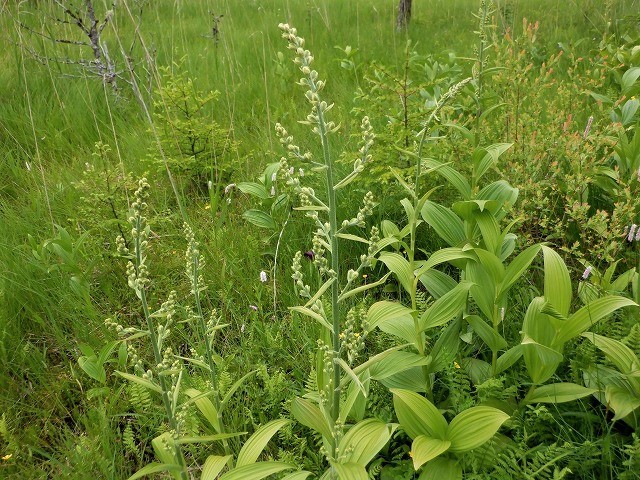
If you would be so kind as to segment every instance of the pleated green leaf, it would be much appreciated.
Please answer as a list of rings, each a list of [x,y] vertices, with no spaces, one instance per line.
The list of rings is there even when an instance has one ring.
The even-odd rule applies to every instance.
[[[410,391],[398,389],[391,389],[394,396],[394,406],[400,425],[409,436],[414,439],[421,435],[425,435],[434,438],[445,439],[447,432],[447,423],[445,419],[439,411],[430,401],[418,394]]]
[[[294,466],[283,462],[259,462],[246,465],[241,467],[237,467],[221,476],[219,480],[260,480],[271,475],[287,470],[295,468]]]
[[[522,403],[524,404],[547,403],[563,403],[575,400],[596,393],[597,389],[588,388],[572,383],[554,383],[536,388],[531,395],[526,396]]]
[[[244,444],[239,453],[237,459],[236,466],[240,467],[254,463],[258,458],[267,444],[275,433],[284,426],[290,423],[290,420],[286,419],[276,419],[258,428]]]
[[[502,411],[492,407],[484,406],[477,406],[466,410],[457,415],[452,421],[447,430],[446,437],[451,443],[450,450],[456,453],[466,452],[480,446],[489,440],[498,430],[503,423],[509,419],[509,415]]]
[[[397,426],[387,424],[377,419],[367,419],[358,423],[349,429],[340,442],[338,447],[341,457],[344,462],[355,463],[365,467],[380,451],[389,441]]]
[[[222,456],[210,455],[206,460],[203,466],[201,480],[216,480],[221,471],[222,471],[232,457],[232,455]]]
[[[447,440],[443,440],[430,437],[421,434],[420,436],[416,437],[412,444],[411,454],[413,461],[414,469],[417,470],[425,463],[435,458],[449,449],[451,442]]]

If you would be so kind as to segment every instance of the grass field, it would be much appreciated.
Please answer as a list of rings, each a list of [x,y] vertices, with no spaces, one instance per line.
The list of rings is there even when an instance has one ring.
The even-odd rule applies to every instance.
[[[397,0],[337,0],[69,1],[0,2],[0,275],[0,478],[128,478],[150,464],[149,478],[339,478],[343,479],[514,478],[640,478],[639,312],[637,227],[640,204],[639,64],[640,6],[637,0],[500,0],[493,5],[469,0],[416,1],[408,30],[395,31]],[[310,126],[302,123],[311,110],[305,89],[314,90],[316,78],[299,70],[277,24],[295,25],[326,88],[317,91],[334,109],[316,105]],[[334,198],[332,185],[351,172],[356,158],[364,160],[364,171]],[[432,406],[453,428],[439,436],[425,412]],[[242,449],[248,438],[231,432],[263,433],[254,457]],[[271,473],[239,469],[258,460],[275,462]],[[304,252],[293,275],[305,275],[300,285],[291,280],[295,252]],[[377,140],[367,145],[367,124],[360,121],[367,114]],[[341,128],[325,136],[324,113]],[[434,266],[424,266],[443,251],[452,255]],[[377,301],[384,320],[371,327]],[[360,365],[383,351],[387,360]],[[297,295],[307,282],[312,288],[306,299]],[[164,303],[175,290],[178,306]],[[459,438],[477,438],[468,449]],[[288,168],[272,167],[283,158]]]

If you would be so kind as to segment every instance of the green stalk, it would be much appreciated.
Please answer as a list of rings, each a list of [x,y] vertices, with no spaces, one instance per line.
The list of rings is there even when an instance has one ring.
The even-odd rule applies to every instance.
[[[226,433],[222,417],[220,396],[218,388],[218,382],[215,364],[213,360],[213,353],[210,339],[208,338],[206,325],[200,299],[198,280],[199,274],[199,263],[197,252],[192,260],[193,267],[192,276],[193,274],[194,300],[196,305],[200,327],[206,347],[206,358],[210,371],[210,379],[213,391],[213,399],[217,414],[220,435]],[[225,455],[231,455],[231,451],[227,439],[222,440]],[[229,464],[231,470],[234,466],[233,456],[230,457]]]
[[[154,324],[152,320],[144,287],[139,289],[139,293],[145,319],[149,333],[156,365],[163,363],[163,358],[160,347]],[[177,422],[171,405],[165,377],[162,375],[158,375],[158,379],[162,392],[162,399],[171,430],[177,431]],[[135,239],[136,268],[138,271],[141,264],[142,266],[142,251],[140,239],[140,233],[143,229],[141,218],[138,214],[136,217],[136,229],[138,233]],[[180,474],[180,478],[184,480],[188,480],[186,461],[179,445],[174,444],[174,454],[181,468]]]
[[[326,171],[327,192],[329,212],[331,256],[331,267],[337,279],[339,277],[339,250],[338,239],[335,234],[338,230],[336,193],[334,189],[333,170],[333,165],[330,153],[326,125],[323,112],[318,103],[318,126],[322,143],[323,155]],[[339,335],[341,326],[339,306],[339,282],[335,281],[331,286],[332,324],[333,329],[332,336],[332,341],[334,354],[338,354],[341,350],[341,340]],[[333,393],[331,405],[331,416],[334,423],[339,418],[340,396],[341,391],[340,384],[341,377],[339,368],[336,364],[333,369]],[[312,82],[311,88],[315,90],[315,82]]]

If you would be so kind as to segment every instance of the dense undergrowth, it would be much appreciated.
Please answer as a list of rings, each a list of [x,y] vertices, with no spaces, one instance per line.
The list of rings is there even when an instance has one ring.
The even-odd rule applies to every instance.
[[[638,268],[640,161],[640,33],[637,1],[516,2],[436,1],[417,5],[408,31],[394,31],[395,2],[267,2],[26,2],[0,5],[2,31],[0,129],[0,237],[0,478],[174,478],[231,479],[640,478],[640,278]]]

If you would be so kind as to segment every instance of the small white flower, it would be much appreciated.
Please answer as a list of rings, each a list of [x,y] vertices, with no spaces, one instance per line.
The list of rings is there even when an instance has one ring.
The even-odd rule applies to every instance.
[[[208,189],[211,190],[213,185],[213,183],[210,179],[207,184],[208,185]],[[226,187],[225,189],[225,194],[226,192]]]
[[[587,280],[590,275],[592,270],[592,266],[588,266],[585,270],[582,276],[583,281],[584,280]]]
[[[629,230],[628,234],[627,239],[628,242],[632,242],[634,239],[634,238],[636,231],[637,225],[633,223]]]
[[[232,184],[227,185],[224,190],[224,194],[227,195],[230,191],[236,187],[236,184],[234,183],[230,183]]]
[[[505,309],[503,306],[500,311],[501,321],[503,322],[505,318]]]
[[[275,186],[273,186],[272,185],[271,190],[270,192],[271,196],[275,196],[276,193]]]
[[[240,329],[241,333],[244,333],[245,331],[245,325],[244,323],[242,324]]]
[[[304,171],[301,167],[299,170],[299,176],[302,177],[304,176]],[[640,174],[640,168],[639,170],[639,176]]]
[[[277,177],[277,172],[274,172],[271,177],[271,181],[274,182],[276,181]]]
[[[260,280],[262,283],[266,283],[268,280],[267,275],[265,271],[261,271],[260,274]]]

